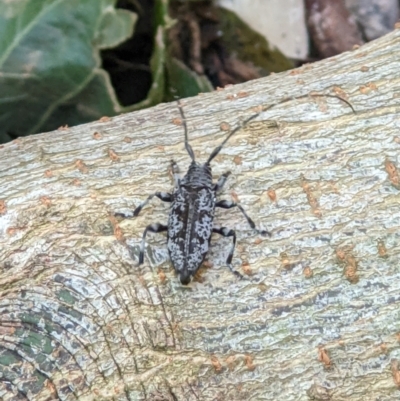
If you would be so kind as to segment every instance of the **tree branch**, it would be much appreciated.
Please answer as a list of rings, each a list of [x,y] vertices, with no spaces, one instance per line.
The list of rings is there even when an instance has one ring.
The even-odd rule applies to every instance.
[[[216,223],[235,229],[239,238],[232,265],[247,277],[239,282],[225,266],[230,240],[213,237],[210,264],[190,286],[182,288],[168,262],[164,236],[148,236],[145,264],[136,266],[141,235],[148,222],[167,222],[168,207],[154,199],[137,218],[117,222],[111,213],[132,209],[154,191],[169,191],[172,185],[167,166],[173,158],[185,172],[190,160],[184,148],[184,135],[176,102],[73,128],[19,139],[0,148],[0,319],[0,396],[5,400],[29,399],[98,400],[264,400],[335,400],[398,399],[397,362],[391,359],[399,357],[399,268],[400,209],[398,179],[399,151],[400,35],[398,31],[349,53],[283,73],[182,101],[191,143],[198,161],[204,161],[228,132],[265,106],[276,104],[233,135],[212,164],[215,178],[228,170],[232,171],[221,199],[230,199],[232,191],[255,222],[272,233],[272,238],[260,237],[250,231],[239,209],[217,212]],[[309,94],[337,95],[351,103],[356,113],[338,98],[313,96],[294,99]]]

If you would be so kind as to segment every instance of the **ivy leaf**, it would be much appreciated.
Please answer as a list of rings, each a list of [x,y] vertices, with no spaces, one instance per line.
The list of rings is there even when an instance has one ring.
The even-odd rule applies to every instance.
[[[53,129],[66,124],[70,125],[84,123],[105,115],[114,115],[122,110],[117,100],[108,76],[101,68],[99,50],[117,45],[132,35],[137,16],[129,11],[115,9],[115,0],[14,0],[0,4],[0,142],[4,142],[16,137]]]

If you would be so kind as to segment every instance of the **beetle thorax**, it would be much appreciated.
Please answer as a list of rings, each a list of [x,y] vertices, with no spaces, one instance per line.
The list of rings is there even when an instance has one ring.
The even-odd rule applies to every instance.
[[[197,187],[207,187],[212,188],[213,186],[212,178],[212,174],[210,165],[206,163],[201,165],[195,162],[192,162],[186,174],[181,181],[180,185],[194,188]]]

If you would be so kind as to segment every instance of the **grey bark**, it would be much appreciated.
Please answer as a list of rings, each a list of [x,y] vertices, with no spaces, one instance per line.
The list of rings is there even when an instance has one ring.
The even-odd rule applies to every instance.
[[[233,173],[221,198],[230,198],[233,191],[258,225],[273,232],[271,239],[257,236],[247,226],[239,211],[217,212],[216,222],[238,230],[238,243],[233,263],[247,278],[239,282],[223,264],[231,242],[213,236],[210,264],[186,289],[180,285],[168,261],[164,236],[148,236],[145,265],[136,266],[140,237],[148,222],[166,222],[168,207],[154,199],[137,219],[118,221],[110,217],[112,212],[132,209],[156,190],[170,190],[169,161],[174,158],[184,171],[190,162],[183,145],[183,132],[175,102],[95,123],[16,140],[0,148],[0,397],[5,400],[305,400],[398,400],[399,316],[400,201],[395,168],[400,164],[399,114],[400,64],[400,33],[396,32],[351,52],[288,72],[183,100],[191,141],[198,160],[203,161],[224,137],[227,122],[232,128],[263,106],[276,104],[232,138],[213,164],[215,177],[230,169]],[[280,102],[310,94],[336,94],[350,101],[357,113],[337,98],[312,96]]]

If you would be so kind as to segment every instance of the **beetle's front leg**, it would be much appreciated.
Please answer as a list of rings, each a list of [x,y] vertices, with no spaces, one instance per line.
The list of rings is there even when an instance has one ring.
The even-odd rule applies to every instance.
[[[130,218],[138,216],[143,207],[148,204],[149,201],[155,196],[159,198],[161,200],[165,202],[172,202],[172,196],[170,193],[162,192],[157,192],[147,197],[145,201],[134,210],[126,213],[119,213],[121,212],[114,213],[115,216],[119,216],[125,218]]]
[[[214,233],[217,233],[225,237],[233,237],[233,241],[231,249],[227,258],[226,263],[231,272],[238,277],[242,279],[243,277],[240,273],[233,269],[232,265],[231,264],[233,256],[236,243],[236,235],[235,231],[230,229],[226,227],[214,227],[213,230]]]
[[[181,180],[180,174],[180,170],[177,164],[174,160],[171,160],[171,169],[175,184],[176,187],[179,187],[180,185],[180,178]]]
[[[153,223],[155,224],[151,224],[146,227],[143,233],[140,249],[139,258],[139,265],[143,264],[144,258],[145,239],[148,231],[155,233],[159,233],[164,232],[168,230],[168,226],[160,223]]]
[[[231,173],[230,171],[227,172],[221,175],[217,182],[214,186],[214,192],[218,192],[221,191],[221,190],[225,184],[227,180],[227,179]]]
[[[254,222],[247,214],[241,205],[235,202],[226,200],[221,200],[216,203],[216,207],[220,207],[225,209],[229,209],[234,207],[238,207],[246,219],[248,223],[252,229],[257,231],[259,234],[271,236],[271,234],[266,230],[258,230]]]

